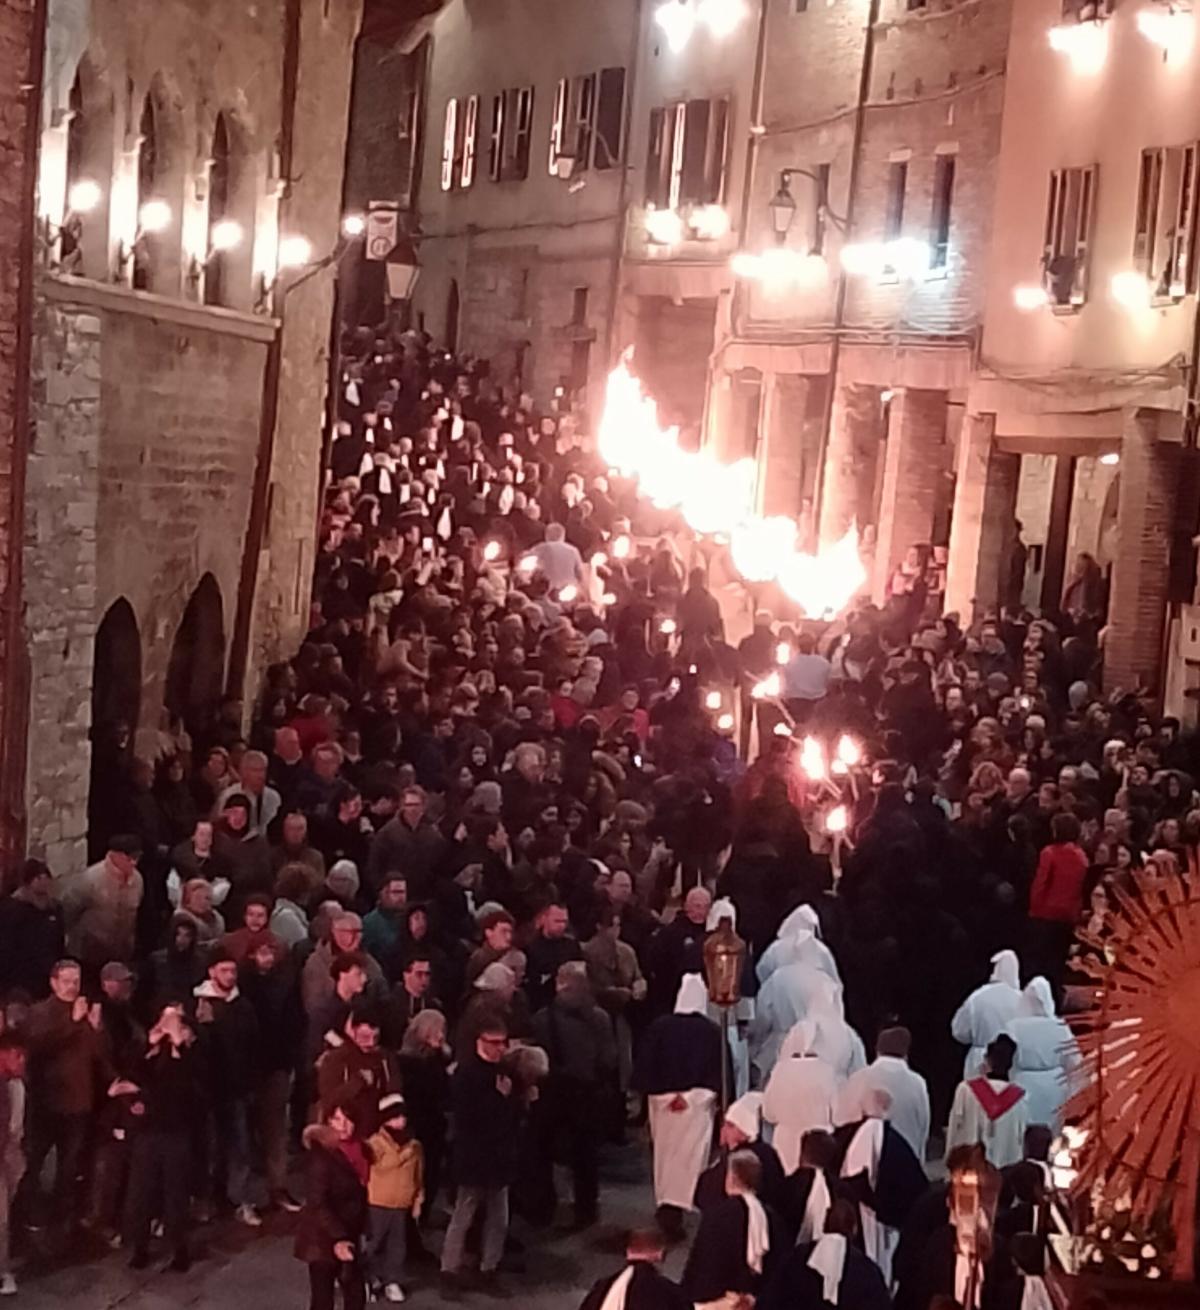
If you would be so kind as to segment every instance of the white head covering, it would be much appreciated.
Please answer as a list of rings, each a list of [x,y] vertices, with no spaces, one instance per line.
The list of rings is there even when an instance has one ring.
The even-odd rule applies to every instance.
[[[707,988],[701,975],[696,973],[684,975],[681,981],[674,1008],[674,1014],[706,1014],[708,999]]]
[[[847,1238],[841,1234],[826,1234],[816,1243],[807,1265],[821,1276],[823,1284],[823,1299],[833,1305],[837,1305],[847,1250]]]
[[[722,897],[714,902],[710,908],[706,924],[706,930],[710,932],[715,931],[723,918],[728,918],[732,921],[732,925],[736,930],[737,918],[736,907],[728,897]]]
[[[1043,977],[1036,977],[1029,982],[1023,991],[1021,1007],[1023,1013],[1030,1016],[1054,1018],[1056,1013],[1053,993],[1049,982]]]
[[[814,909],[807,904],[800,906],[785,918],[777,934],[777,940],[787,940],[802,933],[807,933],[820,938],[821,934],[819,917]]]
[[[762,1092],[748,1092],[730,1105],[724,1118],[739,1129],[751,1141],[757,1140],[760,1134],[761,1124],[761,1110],[764,1097]]]
[[[781,1045],[779,1055],[780,1060],[803,1057],[811,1053],[816,1040],[817,1032],[816,1025],[810,1020],[802,1020],[793,1025],[785,1037]]]
[[[599,1310],[625,1310],[628,1288],[637,1267],[631,1263],[611,1284]]]
[[[748,1210],[746,1258],[747,1265],[755,1274],[761,1274],[765,1256],[770,1250],[769,1227],[765,1211],[759,1198],[751,1192],[743,1192],[742,1198]]]
[[[1003,983],[1015,990],[1020,990],[1020,969],[1018,957],[1013,950],[1002,950],[992,957],[993,969],[990,981],[994,982]]]
[[[813,1176],[797,1242],[818,1241],[825,1235],[825,1224],[832,1201],[824,1169],[812,1168]]]

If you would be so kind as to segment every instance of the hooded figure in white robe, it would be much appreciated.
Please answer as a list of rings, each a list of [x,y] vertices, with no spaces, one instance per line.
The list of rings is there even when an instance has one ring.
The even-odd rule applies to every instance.
[[[647,1094],[649,1124],[653,1150],[655,1205],[680,1211],[693,1210],[696,1184],[707,1163],[721,1076],[721,1061],[726,1058],[719,1028],[706,1017],[708,994],[700,974],[686,974],[681,981],[673,1014],[656,1019],[647,1031],[639,1051],[633,1079],[634,1086]]]
[[[841,980],[834,956],[820,938],[820,923],[816,912],[811,906],[802,905],[788,915],[781,925],[774,941],[764,953],[757,966],[756,971],[760,984],[765,984],[773,973],[784,965],[803,962],[819,970],[839,984]]]
[[[1012,1071],[1012,1082],[1024,1089],[1028,1123],[1046,1125],[1056,1135],[1061,1129],[1061,1113],[1066,1100],[1073,1090],[1071,1079],[1082,1062],[1076,1040],[1068,1025],[1056,1015],[1052,990],[1046,978],[1037,977],[1026,986],[1022,999],[1022,1014],[1010,1021],[1005,1030],[1016,1044],[1017,1049]]]
[[[824,993],[817,996],[807,1016],[816,1025],[815,1052],[831,1066],[840,1084],[867,1065],[865,1048],[860,1036],[844,1017],[841,985],[834,985]]]
[[[762,1110],[764,1119],[774,1126],[773,1143],[786,1175],[793,1174],[800,1162],[803,1135],[813,1129],[831,1131],[839,1083],[834,1070],[815,1052],[816,1026],[811,1020],[805,1020],[795,1024],[784,1040],[764,1093]]]
[[[808,963],[800,962],[780,966],[759,990],[750,1035],[752,1059],[763,1078],[769,1076],[777,1060],[784,1037],[801,1021],[840,1007],[840,987],[824,973]]]
[[[971,1048],[966,1059],[963,1077],[970,1079],[984,1072],[986,1049],[995,1038],[1007,1030],[1009,1022],[1021,1013],[1020,969],[1016,953],[1010,950],[1002,950],[993,957],[993,972],[989,981],[969,995],[955,1014],[951,1025],[952,1035],[956,1041]]]

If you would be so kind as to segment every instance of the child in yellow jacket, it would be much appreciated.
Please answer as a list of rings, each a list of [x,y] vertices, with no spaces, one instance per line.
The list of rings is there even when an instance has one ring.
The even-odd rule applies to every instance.
[[[388,1094],[378,1104],[383,1124],[369,1140],[372,1159],[368,1182],[369,1222],[366,1257],[368,1274],[375,1286],[381,1286],[384,1299],[394,1303],[404,1302],[406,1296],[401,1282],[406,1256],[407,1227],[410,1215],[419,1218],[423,1202],[424,1164],[422,1147],[409,1132],[404,1098],[398,1094]]]

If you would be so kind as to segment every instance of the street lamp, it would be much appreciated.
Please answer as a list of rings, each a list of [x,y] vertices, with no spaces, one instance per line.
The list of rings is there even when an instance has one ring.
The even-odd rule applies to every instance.
[[[790,174],[785,170],[781,175],[779,187],[769,202],[769,207],[773,229],[777,240],[780,244],[784,242],[794,222],[797,208],[797,203],[790,189]]]

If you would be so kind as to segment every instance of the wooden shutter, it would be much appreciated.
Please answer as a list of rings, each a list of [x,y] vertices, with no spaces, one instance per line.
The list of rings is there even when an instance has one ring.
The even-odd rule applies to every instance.
[[[576,78],[574,102],[574,149],[577,171],[586,170],[591,167],[596,114],[597,74],[589,74]]]
[[[1140,163],[1133,256],[1134,267],[1149,276],[1153,268],[1155,242],[1157,231],[1163,167],[1163,151],[1156,149],[1147,149],[1142,152]]]
[[[441,166],[441,190],[448,191],[453,187],[457,136],[457,122],[458,100],[453,98],[447,102],[445,114]]]
[[[489,177],[496,182],[502,177],[504,165],[504,153],[506,110],[505,95],[501,93],[493,96],[489,148]]]
[[[1180,191],[1171,294],[1175,296],[1196,292],[1197,287],[1195,249],[1198,194],[1198,170],[1200,166],[1200,143],[1194,143],[1186,147]]]
[[[730,103],[728,99],[720,99],[712,102],[708,128],[708,138],[706,156],[705,199],[707,203],[722,204],[725,198],[728,150],[728,137],[730,114]]]
[[[687,102],[679,102],[670,109],[671,118],[669,126],[670,140],[669,159],[669,183],[666,200],[668,208],[677,209],[681,201],[684,164],[687,135]]]
[[[684,204],[705,203],[708,166],[708,134],[711,111],[711,102],[707,100],[691,100],[685,105],[685,133],[682,155],[682,174],[678,200]]]
[[[567,79],[561,79],[557,82],[551,125],[548,169],[551,174],[556,174],[558,160],[562,150],[564,137],[569,83]]]
[[[471,95],[466,102],[464,123],[462,160],[460,178],[462,188],[468,188],[473,185],[476,169],[479,99],[478,95]]]
[[[1078,198],[1074,206],[1073,242],[1074,276],[1071,300],[1073,304],[1081,304],[1086,300],[1088,265],[1090,254],[1090,243],[1096,200],[1098,167],[1092,166],[1087,168],[1076,170]]]
[[[648,141],[644,194],[644,204],[662,207],[666,200],[665,167],[668,158],[666,134],[667,112],[664,108],[653,108],[649,114]]]
[[[620,164],[624,113],[625,71],[623,67],[604,68],[600,73],[596,125],[596,140],[594,152],[594,167],[599,171],[607,171]]]

